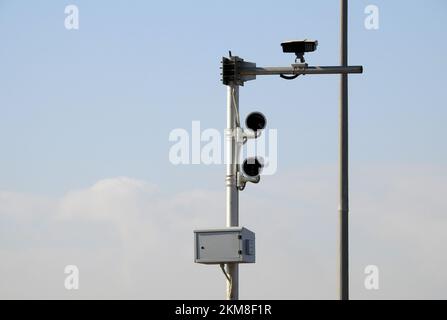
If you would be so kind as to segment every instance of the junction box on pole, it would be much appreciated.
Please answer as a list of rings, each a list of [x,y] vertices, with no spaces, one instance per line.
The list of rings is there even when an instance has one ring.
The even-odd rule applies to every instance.
[[[255,263],[255,234],[246,228],[233,227],[231,228],[199,230],[194,231],[195,235],[195,262],[202,264],[216,264],[239,263]]]

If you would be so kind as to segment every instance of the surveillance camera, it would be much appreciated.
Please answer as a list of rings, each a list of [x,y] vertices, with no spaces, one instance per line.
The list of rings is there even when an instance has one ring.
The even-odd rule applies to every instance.
[[[244,161],[244,162],[242,166],[242,170],[245,175],[251,178],[254,178],[259,176],[262,170],[263,166],[263,164],[261,160],[257,158],[249,158]]]
[[[308,40],[294,40],[296,41],[291,41],[285,42],[281,44],[284,53],[295,53],[296,57],[296,62],[298,59],[302,62],[300,63],[305,63],[304,54],[307,52],[312,52],[316,50],[318,45],[318,41]]]
[[[316,50],[318,45],[318,41],[310,40],[296,40],[292,41],[288,41],[281,44],[284,53],[288,53],[303,54],[307,52],[312,52]]]
[[[246,121],[246,126],[247,128],[256,132],[259,130],[263,130],[266,126],[267,121],[265,117],[262,113],[258,112],[252,112],[247,116]]]

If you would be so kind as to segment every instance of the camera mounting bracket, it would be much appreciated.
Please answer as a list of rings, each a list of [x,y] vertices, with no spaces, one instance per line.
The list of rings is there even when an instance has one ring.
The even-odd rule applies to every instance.
[[[260,176],[254,177],[249,177],[242,174],[240,170],[237,173],[237,188],[241,191],[243,191],[245,189],[247,181],[254,184],[258,184],[260,182],[261,178]]]
[[[236,56],[230,56],[229,58],[223,57],[222,60],[222,68],[221,66],[222,71],[221,73],[222,77],[221,81],[222,81],[224,85],[236,85],[243,86],[246,81],[255,80],[257,75],[241,75],[241,70],[248,69],[255,69],[257,63],[247,62],[240,58]]]

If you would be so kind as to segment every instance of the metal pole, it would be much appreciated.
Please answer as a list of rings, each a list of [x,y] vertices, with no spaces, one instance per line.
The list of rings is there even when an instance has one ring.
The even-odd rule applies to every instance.
[[[338,66],[310,66],[302,69],[290,67],[267,67],[243,68],[239,71],[241,76],[251,76],[274,75],[281,75],[279,74],[288,75],[317,75],[340,74],[359,74],[363,72],[363,66],[346,66],[342,67]]]
[[[239,107],[239,85],[229,85],[227,91],[227,119],[226,142],[226,223],[227,227],[236,227],[239,223],[238,201],[239,193],[236,180],[238,167],[237,166],[237,147],[234,133],[235,131]],[[238,300],[239,296],[239,271],[238,264],[226,264],[226,271],[229,278],[227,281],[227,300]]]
[[[348,147],[348,74],[341,74],[340,97],[340,181],[339,228],[339,247],[340,245],[339,262],[340,273],[339,296],[340,300],[349,300],[349,232],[348,228],[349,208],[349,194]],[[341,67],[348,67],[348,0],[341,0]]]

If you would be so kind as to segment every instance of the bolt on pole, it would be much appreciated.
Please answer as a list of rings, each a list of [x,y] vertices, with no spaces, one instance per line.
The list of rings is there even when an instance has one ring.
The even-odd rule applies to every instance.
[[[339,226],[339,276],[339,296],[340,300],[349,300],[349,165],[348,132],[348,74],[342,74],[340,84],[340,173]],[[348,0],[341,0],[341,67],[348,67]]]

